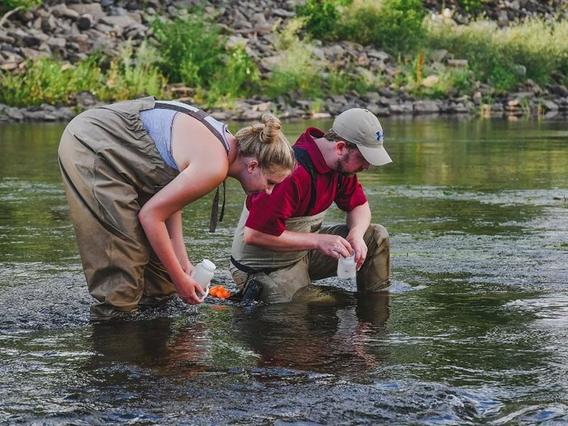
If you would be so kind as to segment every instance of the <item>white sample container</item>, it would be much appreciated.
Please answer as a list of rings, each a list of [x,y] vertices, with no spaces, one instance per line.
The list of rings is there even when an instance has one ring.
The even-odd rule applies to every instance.
[[[355,255],[347,257],[340,257],[338,261],[337,274],[338,278],[343,279],[347,279],[356,280],[356,275],[357,269],[356,271]]]
[[[206,298],[209,293],[209,287],[215,271],[216,267],[214,263],[207,259],[203,259],[201,262],[196,265],[191,274],[192,279],[198,282],[202,288],[204,293],[202,300]]]

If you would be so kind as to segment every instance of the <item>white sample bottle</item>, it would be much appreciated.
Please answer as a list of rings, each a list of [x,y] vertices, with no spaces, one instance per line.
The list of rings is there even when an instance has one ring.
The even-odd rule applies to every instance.
[[[216,267],[214,263],[207,259],[203,259],[200,263],[198,263],[192,271],[191,276],[195,281],[197,281],[203,290],[203,296],[201,300],[205,299],[209,293],[209,288],[212,277],[213,278]]]
[[[356,272],[355,253],[351,256],[347,257],[340,257],[338,261],[337,274],[338,278],[342,279],[346,279],[355,280],[356,278]]]

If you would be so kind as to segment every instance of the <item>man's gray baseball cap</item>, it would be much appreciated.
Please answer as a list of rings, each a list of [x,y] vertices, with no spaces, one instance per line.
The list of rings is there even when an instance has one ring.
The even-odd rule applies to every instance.
[[[373,165],[378,166],[384,165],[393,162],[385,149],[383,145],[384,136],[381,124],[376,116],[368,110],[359,108],[352,108],[341,113],[335,119],[331,130],[342,139],[357,145],[357,147],[367,162]]]

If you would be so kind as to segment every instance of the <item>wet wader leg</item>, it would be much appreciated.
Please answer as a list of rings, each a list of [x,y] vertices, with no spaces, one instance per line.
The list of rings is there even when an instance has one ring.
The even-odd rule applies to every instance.
[[[388,231],[381,225],[371,224],[368,228],[363,237],[368,249],[366,260],[357,274],[357,283],[358,291],[377,291],[388,287],[390,278],[390,249]],[[314,280],[335,276],[337,272],[337,260],[325,255],[321,252],[316,250],[312,250],[309,255],[310,263],[309,269],[310,273],[310,277]],[[348,233],[348,229],[347,225],[336,225],[334,226],[323,227],[317,232],[328,234],[339,235],[345,238]]]
[[[144,287],[143,296],[140,302],[141,305],[152,306],[157,306],[166,302],[176,293],[176,289],[167,271],[163,265],[152,250],[150,250],[150,259],[144,271]]]
[[[91,150],[66,130],[62,137],[59,151],[60,165],[71,216],[79,246],[79,250],[90,294],[102,304],[91,307],[91,312],[96,318],[100,312],[102,317],[114,309],[120,311],[130,311],[136,308],[143,292],[144,284],[144,269],[148,259],[148,248],[145,237],[137,216],[139,209],[136,192],[129,184],[122,181],[115,170],[111,169]]]
[[[318,250],[311,250],[309,254],[309,273],[312,280],[317,280],[334,276],[337,274],[337,260],[324,254]],[[317,233],[339,235],[345,238],[348,233],[348,227],[345,225],[336,225],[332,226],[323,226]]]
[[[249,278],[249,274],[240,270],[237,268],[231,263],[229,265],[229,270],[232,275],[232,277],[238,289],[242,292]]]
[[[308,272],[307,258],[304,258],[292,265],[267,274],[262,272],[252,274],[248,274],[239,270],[234,267],[231,267],[233,278],[240,290],[252,279],[256,280],[262,287],[260,294],[260,301],[271,304],[278,303],[286,303],[292,301],[297,291],[311,284]]]
[[[368,248],[367,257],[357,275],[358,291],[378,291],[387,289],[390,284],[390,243],[388,231],[381,225],[371,224],[363,236]]]

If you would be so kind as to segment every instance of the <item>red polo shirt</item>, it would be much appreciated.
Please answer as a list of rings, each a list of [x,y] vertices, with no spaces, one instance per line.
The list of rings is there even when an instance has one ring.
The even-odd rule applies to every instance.
[[[270,195],[263,192],[247,196],[246,205],[250,213],[246,223],[247,227],[272,235],[279,236],[286,229],[285,222],[288,218],[315,215],[329,208],[334,201],[340,209],[348,212],[367,201],[363,189],[355,175],[343,178],[342,190],[338,195],[337,186],[339,174],[327,166],[321,153],[314,140],[325,135],[320,129],[310,128],[300,136],[295,145],[306,150],[312,161],[316,172],[316,192],[317,196],[313,208],[308,211],[311,194],[312,179],[309,173],[302,165],[298,164],[290,176],[275,187]]]

